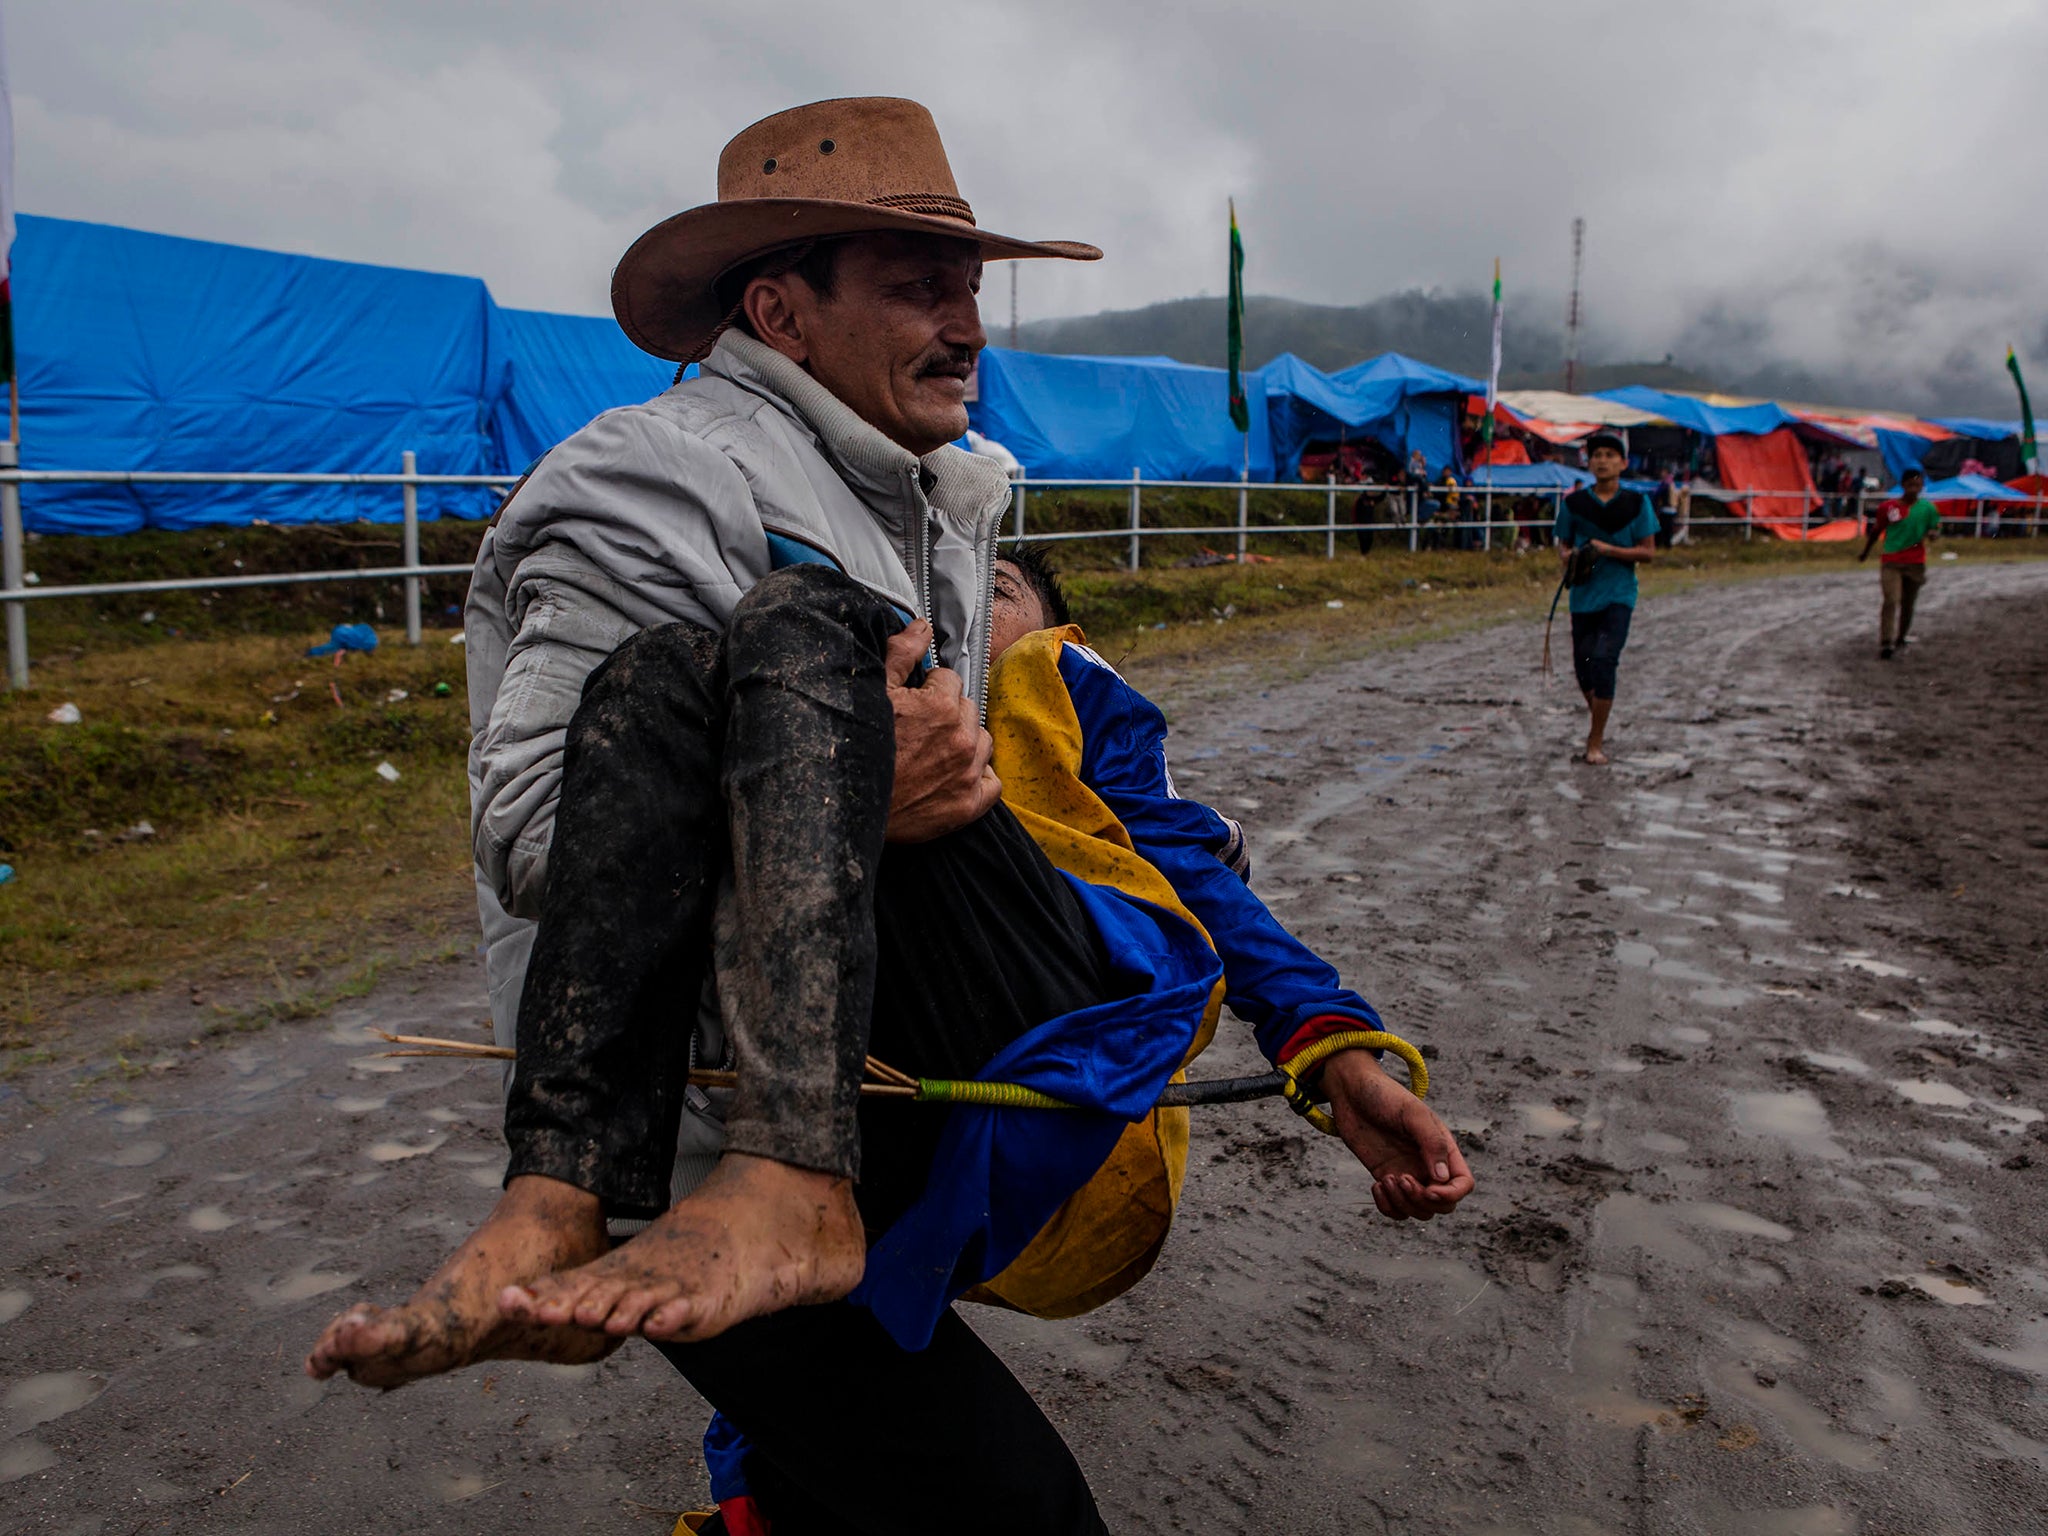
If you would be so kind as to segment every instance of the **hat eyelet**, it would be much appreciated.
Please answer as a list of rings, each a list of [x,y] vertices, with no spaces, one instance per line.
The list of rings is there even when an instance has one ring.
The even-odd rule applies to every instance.
[[[835,151],[836,147],[835,141],[831,139],[825,139],[819,143],[819,153],[826,155],[830,155]]]
[[[764,162],[763,169],[763,174],[772,174],[777,168],[777,160],[771,157]]]

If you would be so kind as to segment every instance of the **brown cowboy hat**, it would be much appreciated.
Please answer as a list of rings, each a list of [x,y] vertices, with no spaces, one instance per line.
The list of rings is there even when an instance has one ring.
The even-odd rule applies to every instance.
[[[978,241],[985,259],[1037,257],[1095,260],[1103,253],[1092,245],[1067,241],[1030,242],[978,230],[971,207],[960,198],[934,120],[921,104],[894,98],[850,98],[820,102],[778,113],[747,128],[726,145],[718,162],[718,201],[679,213],[648,230],[630,247],[613,273],[612,294],[615,316],[627,336],[643,350],[680,363],[702,359],[734,316],[714,292],[718,280],[740,264],[769,252],[833,236],[902,230]]]

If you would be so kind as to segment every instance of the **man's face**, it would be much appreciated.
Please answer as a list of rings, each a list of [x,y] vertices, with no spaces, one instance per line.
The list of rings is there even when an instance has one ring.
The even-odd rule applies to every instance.
[[[960,437],[967,430],[966,381],[985,340],[976,299],[983,271],[979,249],[973,242],[945,237],[886,233],[849,238],[838,253],[832,296],[824,299],[798,276],[775,279],[788,303],[789,325],[764,331],[762,339],[806,366],[816,379],[870,425],[919,456]]]
[[[1902,479],[1902,496],[1909,502],[1919,498],[1924,488],[1924,477],[1916,475],[1908,475]]]
[[[1014,564],[1000,559],[996,564],[991,612],[991,658],[1000,657],[1012,645],[1029,633],[1052,626],[1039,595]]]
[[[1609,481],[1618,479],[1627,464],[1621,453],[1610,447],[1602,446],[1592,450],[1588,460],[1590,469],[1598,481]]]

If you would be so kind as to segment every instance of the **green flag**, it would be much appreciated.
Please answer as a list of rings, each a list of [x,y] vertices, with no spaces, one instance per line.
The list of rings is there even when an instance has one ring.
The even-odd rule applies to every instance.
[[[1248,434],[1250,427],[1250,412],[1242,378],[1243,346],[1243,313],[1244,301],[1242,275],[1244,262],[1244,253],[1232,198],[1230,205],[1228,310],[1228,364],[1229,414],[1237,429]]]
[[[2038,452],[2035,424],[2027,391],[2015,351],[2009,346],[2006,365],[2014,380],[2020,398],[2022,439],[2021,446],[2021,459],[2031,473],[2038,470]]]

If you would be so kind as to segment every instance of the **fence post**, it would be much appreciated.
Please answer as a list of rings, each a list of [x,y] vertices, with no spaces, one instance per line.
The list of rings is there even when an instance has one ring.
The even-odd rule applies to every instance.
[[[405,450],[402,456],[403,473],[407,478],[403,488],[403,562],[409,569],[419,566],[418,488],[411,478],[417,474],[415,451]],[[418,645],[422,642],[421,614],[421,581],[417,576],[408,575],[403,580],[407,644]]]
[[[1334,560],[1336,551],[1337,491],[1337,481],[1334,469],[1327,475],[1326,559]]]
[[[9,592],[18,592],[24,589],[24,550],[19,483],[11,480],[0,486],[0,587]],[[9,688],[19,690],[29,687],[29,666],[25,606],[20,600],[6,602],[5,621]],[[18,464],[18,442],[0,442],[0,469],[14,470]]]
[[[1419,509],[1420,501],[1419,490],[1412,485],[1406,488],[1405,498],[1408,506],[1409,542],[1409,550],[1412,554],[1419,549]]]
[[[1493,522],[1493,512],[1492,508],[1493,492],[1491,477],[1489,472],[1484,501],[1482,540],[1482,551],[1490,551]]]
[[[1140,522],[1141,516],[1141,467],[1133,466],[1129,498],[1129,539],[1128,562],[1129,569],[1134,572],[1140,570],[1141,556]]]
[[[1237,555],[1237,563],[1244,564],[1248,546],[1248,484],[1249,474],[1248,469],[1241,470],[1238,504],[1237,539],[1236,549]]]
[[[1013,485],[1013,540],[1021,542],[1025,532],[1026,498],[1026,471],[1020,466],[1017,477]]]

